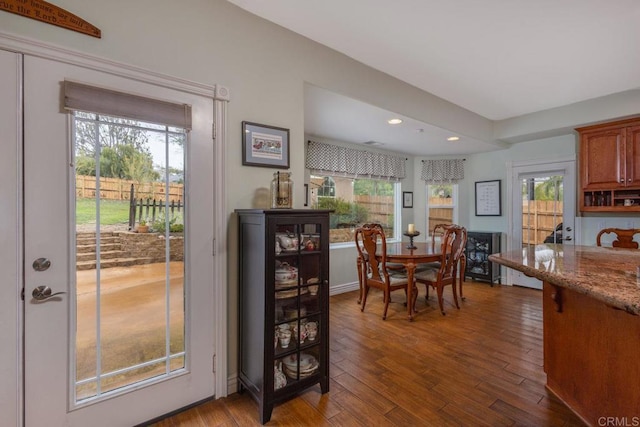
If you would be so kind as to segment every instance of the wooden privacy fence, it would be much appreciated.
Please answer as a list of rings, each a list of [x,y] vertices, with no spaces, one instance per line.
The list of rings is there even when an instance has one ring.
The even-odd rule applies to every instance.
[[[166,182],[153,182],[139,183],[135,181],[115,178],[110,178],[100,177],[100,198],[112,200],[130,200],[131,196],[130,187],[135,185],[136,193],[136,197],[143,199],[150,199],[165,200]],[[92,198],[96,197],[96,187],[97,180],[95,176],[76,175],[76,196],[80,198]],[[177,201],[184,200],[184,185],[179,183],[170,183],[168,187],[168,197],[169,201]]]
[[[379,223],[385,226],[393,224],[394,206],[394,196],[381,196],[359,195],[354,195],[354,202],[366,208],[369,214],[368,221],[371,222]]]
[[[133,230],[136,224],[143,220],[148,223],[152,223],[156,221],[156,217],[161,218],[165,216],[161,214],[165,211],[165,208],[169,210],[169,218],[171,219],[175,217],[176,213],[180,213],[184,208],[184,203],[180,200],[171,200],[166,207],[164,201],[148,198],[137,198],[134,193],[134,185],[132,183],[130,189],[129,229]]]
[[[544,242],[545,238],[553,232],[558,224],[562,222],[563,214],[563,203],[559,201],[524,200],[522,208],[522,222],[523,226],[522,233],[522,239],[523,245],[530,244],[540,244]]]
[[[430,197],[428,202],[429,206],[428,213],[428,233],[432,232],[435,225],[442,224],[449,224],[453,223],[453,198]],[[447,207],[444,205],[449,205],[452,207]]]

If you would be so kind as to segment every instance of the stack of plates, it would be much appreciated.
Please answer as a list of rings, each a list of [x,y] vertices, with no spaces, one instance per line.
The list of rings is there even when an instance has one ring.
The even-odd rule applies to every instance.
[[[295,288],[290,290],[284,291],[278,291],[276,288],[275,298],[277,299],[281,299],[294,297],[298,295],[298,288]],[[300,288],[299,290],[301,295],[309,292],[310,291],[306,288]]]
[[[280,281],[276,280],[275,283],[275,289],[277,290],[287,288],[298,285],[298,280],[296,279],[292,279],[294,280],[286,280]]]
[[[312,375],[318,371],[319,363],[315,357],[309,354],[302,353],[300,354],[299,373],[299,378],[301,379]],[[284,373],[289,377],[293,379],[298,379],[298,366],[297,355],[293,354],[283,359],[284,368],[283,369]]]

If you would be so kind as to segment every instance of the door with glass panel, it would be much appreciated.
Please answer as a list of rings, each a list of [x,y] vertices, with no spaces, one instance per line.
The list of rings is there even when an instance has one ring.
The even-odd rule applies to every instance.
[[[512,209],[513,229],[511,236],[511,249],[527,247],[534,250],[536,255],[536,268],[553,268],[554,251],[562,251],[562,245],[574,245],[575,197],[575,161],[530,165],[515,167],[513,171],[513,205]],[[510,283],[542,290],[542,281],[508,269],[512,280],[507,279]]]
[[[25,420],[27,426],[53,425],[92,426],[134,425],[213,395],[213,275],[211,257],[213,233],[213,156],[211,126],[214,105],[211,99],[52,61],[27,57],[24,64],[24,121],[25,345]]]

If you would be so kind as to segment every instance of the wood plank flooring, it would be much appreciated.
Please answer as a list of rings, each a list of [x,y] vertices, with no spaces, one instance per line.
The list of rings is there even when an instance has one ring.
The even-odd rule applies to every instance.
[[[317,385],[296,398],[276,406],[268,425],[297,426],[583,426],[582,421],[544,387],[546,376],[543,371],[542,327],[542,291],[467,281],[464,288],[465,299],[458,311],[453,305],[450,287],[445,290],[445,317],[440,314],[434,291],[426,302],[422,285],[417,304],[418,313],[412,323],[407,320],[403,292],[393,293],[386,322],[382,320],[382,293],[371,289],[365,313],[360,312],[355,291],[331,297],[330,307],[330,392],[322,396]],[[225,398],[208,402],[158,422],[154,426],[259,426],[258,406],[249,396],[236,393]]]

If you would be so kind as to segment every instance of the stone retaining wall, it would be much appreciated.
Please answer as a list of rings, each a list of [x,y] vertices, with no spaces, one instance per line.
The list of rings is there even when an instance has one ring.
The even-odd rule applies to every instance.
[[[121,249],[126,257],[131,258],[152,258],[153,262],[164,262],[166,257],[165,252],[165,236],[155,233],[120,232],[119,234],[121,245]],[[182,233],[173,233],[170,237],[170,261],[184,261],[184,238]]]

